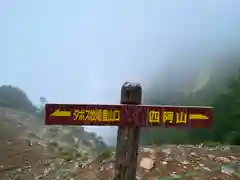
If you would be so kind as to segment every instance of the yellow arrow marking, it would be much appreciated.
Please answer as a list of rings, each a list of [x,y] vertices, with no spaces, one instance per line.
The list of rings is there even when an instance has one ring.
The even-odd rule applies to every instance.
[[[190,114],[190,119],[193,120],[206,120],[209,118],[207,116],[200,114]]]
[[[67,117],[71,116],[71,111],[60,111],[58,108],[57,110],[53,112],[50,116],[61,117]]]

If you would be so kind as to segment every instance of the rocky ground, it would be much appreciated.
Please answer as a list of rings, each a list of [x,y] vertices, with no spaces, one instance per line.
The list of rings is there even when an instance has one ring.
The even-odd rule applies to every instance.
[[[67,146],[66,142],[59,143],[55,138],[46,138],[46,131],[38,131],[41,125],[37,126],[32,120],[33,117],[11,111],[11,113],[0,108],[0,115],[1,119],[0,126],[0,180],[62,180],[112,180],[114,172],[114,163],[115,161],[114,152],[105,151],[100,156],[90,152],[90,146],[88,148],[82,144],[78,146]],[[164,145],[162,146],[157,146],[141,147],[138,160],[137,179],[142,180],[168,180],[172,179],[193,180],[240,180],[240,148],[236,147],[216,147],[212,148],[200,146],[186,145]],[[26,119],[23,121],[18,121],[19,118]],[[65,132],[65,136],[70,134]],[[75,138],[75,143],[79,140]]]

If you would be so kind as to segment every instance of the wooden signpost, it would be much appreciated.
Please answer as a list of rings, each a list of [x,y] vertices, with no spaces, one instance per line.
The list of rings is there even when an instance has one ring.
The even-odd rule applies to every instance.
[[[46,125],[81,125],[114,126],[118,126],[115,172],[114,180],[135,180],[136,176],[137,158],[138,154],[140,127],[151,127],[155,126],[170,127],[202,128],[207,128],[211,127],[212,121],[212,107],[202,107],[170,106],[151,106],[141,105],[142,97],[142,90],[141,85],[127,82],[123,84],[121,91],[121,104],[117,105],[80,104],[46,104],[45,109],[45,121]]]

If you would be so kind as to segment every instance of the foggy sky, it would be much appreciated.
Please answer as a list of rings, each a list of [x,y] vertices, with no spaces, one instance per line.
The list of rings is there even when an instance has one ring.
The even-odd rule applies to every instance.
[[[121,85],[126,81],[133,81],[141,83],[145,89],[151,86],[152,79],[157,73],[171,71],[171,67],[166,68],[165,64],[171,64],[171,58],[176,57],[181,54],[196,53],[204,54],[203,58],[220,52],[226,47],[235,47],[239,40],[240,0],[204,0],[200,1],[186,0],[163,1],[159,0],[150,1],[142,0],[122,1],[106,0],[99,1],[89,0],[85,1],[77,0],[43,0],[39,1],[27,0],[19,0],[5,1],[1,0],[0,5],[0,85],[9,84],[19,87],[24,90],[35,104],[39,104],[39,97],[44,96],[49,102],[60,103],[107,103],[114,104],[119,102]],[[97,132],[105,138],[113,133],[116,129],[95,127],[90,129]],[[174,61],[175,66],[187,66],[186,62],[182,63],[180,58],[178,62]],[[198,59],[195,64],[202,59]]]

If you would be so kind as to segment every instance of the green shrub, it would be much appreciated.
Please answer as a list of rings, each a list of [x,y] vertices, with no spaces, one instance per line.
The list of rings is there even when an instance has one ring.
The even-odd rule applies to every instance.
[[[112,151],[108,150],[106,150],[102,152],[98,155],[97,159],[100,163],[101,162],[104,160],[109,159],[112,155]]]
[[[240,145],[240,132],[236,131],[233,131],[229,133],[226,138],[225,141],[226,142],[229,144],[234,145]]]

